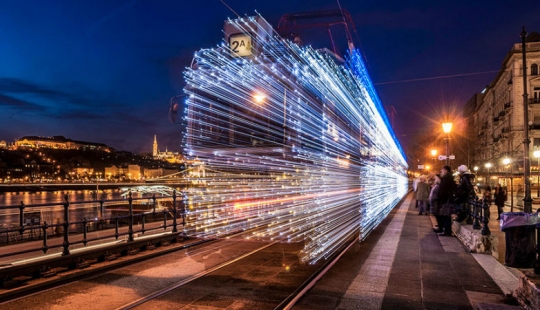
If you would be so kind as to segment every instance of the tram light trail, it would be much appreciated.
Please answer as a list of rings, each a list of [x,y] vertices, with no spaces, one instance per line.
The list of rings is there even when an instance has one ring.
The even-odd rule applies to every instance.
[[[261,16],[226,21],[240,33],[250,34],[255,53],[250,57],[238,58],[226,44],[196,52],[193,66],[185,70],[186,92],[184,119],[187,129],[183,139],[185,151],[193,167],[189,180],[193,185],[188,194],[188,232],[195,235],[221,235],[241,229],[254,229],[251,238],[305,243],[301,258],[307,262],[315,262],[328,256],[356,234],[363,240],[388,214],[407,192],[406,161],[358,52],[353,50],[344,63],[337,63],[330,54],[308,47],[302,47],[278,37]]]

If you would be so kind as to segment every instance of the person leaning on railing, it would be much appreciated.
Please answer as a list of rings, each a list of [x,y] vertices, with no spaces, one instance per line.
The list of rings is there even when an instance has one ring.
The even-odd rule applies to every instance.
[[[457,186],[456,193],[455,201],[457,209],[456,211],[457,215],[456,221],[460,222],[466,219],[469,214],[469,206],[468,201],[474,191],[473,183],[474,175],[469,170],[466,165],[462,165],[458,167],[459,177],[459,182]]]

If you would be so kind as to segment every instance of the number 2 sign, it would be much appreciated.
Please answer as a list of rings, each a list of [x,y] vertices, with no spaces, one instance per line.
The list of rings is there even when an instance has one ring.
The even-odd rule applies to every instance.
[[[229,39],[229,45],[233,56],[238,57],[251,56],[252,54],[251,48],[252,46],[252,39],[250,35],[248,34],[237,34],[235,35],[231,35]]]

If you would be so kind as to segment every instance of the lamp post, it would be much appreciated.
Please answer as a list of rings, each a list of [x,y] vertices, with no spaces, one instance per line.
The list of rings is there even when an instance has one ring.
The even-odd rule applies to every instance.
[[[446,164],[448,167],[449,163],[449,135],[452,129],[452,125],[454,125],[450,122],[446,122],[442,124],[442,125],[444,133],[446,133]]]
[[[253,95],[253,97],[254,101],[258,104],[260,105],[261,104],[266,100],[266,95],[263,93],[258,92]],[[270,140],[270,136],[269,117],[266,117],[267,122],[266,134],[268,135],[267,139]],[[261,136],[263,136],[262,133]]]
[[[506,177],[507,180],[508,178],[508,167],[507,167],[510,163],[511,162],[510,158],[506,157],[505,157],[502,162],[505,167],[507,176]],[[508,181],[506,180],[506,182],[507,183]]]
[[[506,156],[503,160],[503,164],[505,165],[506,173],[507,175],[505,184],[507,193],[508,193],[508,166],[511,162],[511,159],[507,157]],[[511,211],[513,211],[513,191],[512,193],[513,187],[513,179],[511,176],[510,181],[510,186],[511,204]]]
[[[432,149],[431,152],[432,159],[433,163],[433,167],[435,167],[435,156],[437,155],[437,151],[436,149]]]
[[[485,166],[487,169],[487,181],[489,187],[491,185],[490,176],[490,169],[492,166],[492,164],[488,162],[488,163],[485,164]]]
[[[522,52],[523,84],[523,91],[524,133],[524,138],[523,142],[524,146],[524,174],[525,196],[523,200],[524,202],[524,213],[532,213],[532,203],[530,181],[530,162],[529,158],[530,154],[529,147],[530,142],[529,138],[529,134],[528,109],[527,78],[526,45],[526,39],[527,33],[523,27],[521,32],[522,44]]]
[[[540,197],[540,150],[537,150],[533,152],[533,155],[536,159],[537,157],[537,198]]]

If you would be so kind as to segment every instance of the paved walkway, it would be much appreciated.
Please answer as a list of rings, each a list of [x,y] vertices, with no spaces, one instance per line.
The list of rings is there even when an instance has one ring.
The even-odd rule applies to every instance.
[[[403,203],[393,211],[390,215],[366,240],[353,247],[299,304],[294,309],[476,309],[479,305],[483,309],[506,309],[505,296],[508,290],[517,281],[510,272],[489,254],[470,254],[455,237],[439,236],[432,230],[432,216],[418,215],[412,195],[408,195]],[[503,288],[496,283],[507,283]],[[485,305],[490,304],[490,308]]]

